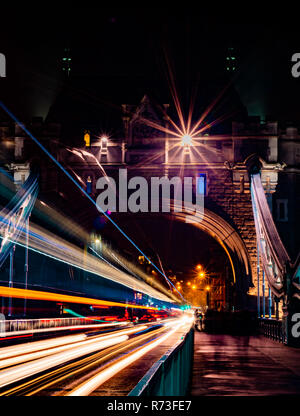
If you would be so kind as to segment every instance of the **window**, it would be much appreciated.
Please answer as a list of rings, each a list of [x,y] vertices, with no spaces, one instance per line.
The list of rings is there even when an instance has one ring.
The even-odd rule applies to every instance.
[[[288,200],[286,199],[279,199],[276,201],[277,213],[277,221],[284,222],[288,221]]]
[[[207,191],[206,182],[206,174],[204,173],[200,173],[197,178],[197,193],[205,196]]]
[[[103,136],[101,139],[101,155],[107,155],[108,153],[108,142],[107,137]]]
[[[86,181],[86,192],[89,194],[93,193],[92,192],[92,180],[90,176],[89,175]]]

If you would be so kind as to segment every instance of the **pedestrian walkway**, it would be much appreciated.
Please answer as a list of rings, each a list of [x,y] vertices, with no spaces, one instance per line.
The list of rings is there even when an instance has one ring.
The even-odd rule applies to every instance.
[[[300,394],[300,349],[289,347],[261,336],[235,336],[203,333],[195,332],[195,341],[193,373],[191,391],[191,396],[210,396],[214,395],[225,396],[233,395],[237,396],[262,395],[266,396],[275,395]]]

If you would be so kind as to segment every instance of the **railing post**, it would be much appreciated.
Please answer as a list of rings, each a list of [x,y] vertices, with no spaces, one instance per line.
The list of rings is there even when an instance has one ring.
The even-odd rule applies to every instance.
[[[277,321],[279,318],[279,311],[278,304],[278,300],[279,299],[275,298],[275,317]]]
[[[271,293],[271,289],[269,286],[269,295],[268,297],[269,303],[268,307],[269,305],[269,311],[268,316],[269,314],[269,319],[271,319],[272,315],[271,317],[272,307],[272,298]]]
[[[265,274],[263,269],[262,272],[262,294],[263,310],[263,318],[265,318]]]
[[[257,240],[257,312],[259,319],[260,317],[260,282],[260,275],[259,277],[260,272],[260,268],[259,247],[259,243]]]

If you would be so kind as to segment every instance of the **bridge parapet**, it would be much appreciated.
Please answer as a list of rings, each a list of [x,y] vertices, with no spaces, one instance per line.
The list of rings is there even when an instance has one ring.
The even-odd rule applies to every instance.
[[[194,345],[194,328],[191,328],[187,333],[183,335],[179,341],[165,354],[154,364],[146,374],[128,395],[129,396],[175,396],[186,395],[189,391],[192,368]]]

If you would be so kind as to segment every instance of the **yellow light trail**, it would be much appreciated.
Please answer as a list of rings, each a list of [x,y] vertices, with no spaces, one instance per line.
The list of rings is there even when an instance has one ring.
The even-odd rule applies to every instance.
[[[50,356],[34,360],[24,364],[20,364],[7,369],[0,372],[0,386],[3,387],[14,382],[16,382],[32,375],[46,370],[52,367],[62,364],[67,361],[70,361],[79,357],[122,342],[128,339],[128,335],[123,335],[121,336],[116,336],[113,338],[98,341],[92,340],[81,343],[84,344],[70,350],[56,353]]]
[[[162,343],[172,335],[182,326],[187,323],[192,322],[192,318],[181,318],[173,328],[164,335],[157,339],[156,339],[145,346],[133,352],[124,358],[118,361],[94,376],[87,381],[83,383],[78,387],[74,389],[69,393],[65,396],[86,396],[88,395],[109,379],[129,365],[131,364]]]
[[[56,366],[80,357],[123,342],[127,340],[129,335],[147,328],[147,326],[140,326],[134,328],[120,331],[107,335],[96,336],[84,341],[77,342],[72,345],[65,346],[56,348],[54,353],[48,350],[50,355],[24,363],[16,365],[0,371],[0,387],[2,387],[21,380],[25,378],[49,369]],[[42,354],[45,352],[39,352]]]
[[[158,307],[151,307],[126,303],[122,303],[118,302],[102,300],[91,298],[77,296],[67,295],[56,293],[40,291],[25,289],[15,288],[11,288],[3,286],[0,286],[0,296],[6,297],[19,298],[25,298],[33,300],[41,300],[59,302],[73,303],[78,304],[84,304],[104,306],[109,306],[130,307],[140,309],[145,309],[158,310]]]
[[[25,382],[22,384],[9,389],[0,393],[0,396],[21,395],[31,396],[36,394],[40,391],[45,389],[63,380],[71,378],[92,367],[98,366],[109,359],[119,354],[129,348],[134,346],[159,333],[165,330],[164,326],[149,333],[143,333],[129,340],[126,340],[119,344],[111,346],[99,352],[96,351],[92,356],[88,356],[77,361],[65,365]],[[143,331],[147,326],[137,325],[134,329],[130,330],[136,332]],[[56,393],[53,395],[61,395],[60,393]],[[117,333],[113,333],[112,337]]]
[[[90,344],[95,342],[95,339],[108,339],[123,335],[129,335],[143,330],[148,327],[144,325],[131,329],[127,329],[115,332],[110,335],[106,335],[91,337],[87,340],[87,336],[83,334],[55,339],[42,341],[43,344],[38,341],[39,345],[30,344],[31,348],[30,353],[25,347],[24,351],[23,345],[15,347],[13,351],[5,352],[4,350],[4,356],[1,348],[1,353],[0,368],[3,368],[33,360],[71,349],[84,344]],[[10,353],[17,354],[18,351],[18,356],[9,356]],[[6,354],[7,358],[3,359]]]

